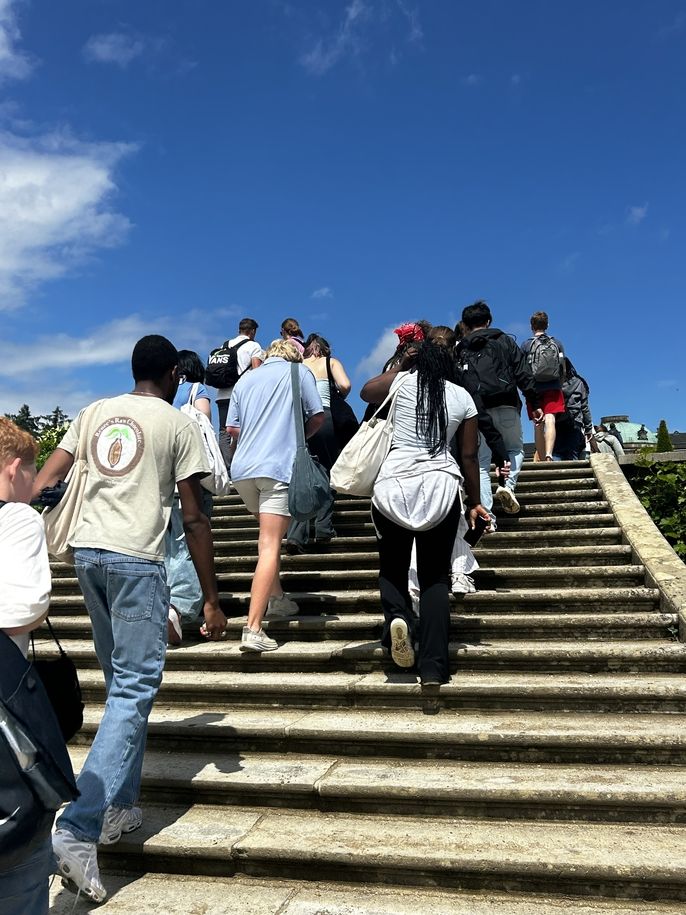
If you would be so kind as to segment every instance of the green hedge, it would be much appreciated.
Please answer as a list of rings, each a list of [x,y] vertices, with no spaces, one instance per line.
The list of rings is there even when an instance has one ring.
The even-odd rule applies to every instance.
[[[635,465],[635,469],[630,481],[635,492],[657,526],[678,555],[686,562],[686,462],[652,462]]]

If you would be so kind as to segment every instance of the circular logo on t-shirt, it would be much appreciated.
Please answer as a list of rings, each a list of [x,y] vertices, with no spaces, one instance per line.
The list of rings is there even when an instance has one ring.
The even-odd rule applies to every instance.
[[[93,436],[91,448],[94,461],[100,471],[104,474],[110,476],[123,476],[130,472],[139,462],[142,456],[144,447],[144,436],[142,430],[136,421],[128,417],[112,417],[101,424]]]

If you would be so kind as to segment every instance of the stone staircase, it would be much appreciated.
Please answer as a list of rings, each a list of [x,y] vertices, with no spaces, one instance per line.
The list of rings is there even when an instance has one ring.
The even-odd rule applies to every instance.
[[[329,552],[283,558],[284,586],[301,605],[299,618],[264,625],[282,647],[259,657],[237,651],[256,554],[257,527],[236,496],[217,501],[213,523],[221,600],[230,618],[227,640],[208,644],[188,630],[182,647],[168,652],[164,684],[150,720],[143,789],[144,826],[99,854],[111,897],[101,910],[124,913],[284,913],[288,915],[418,913],[522,915],[686,913],[686,735],[684,730],[686,645],[676,640],[677,615],[660,611],[660,592],[647,586],[644,567],[635,563],[588,463],[526,464],[519,480],[520,517],[500,517],[498,533],[482,540],[478,593],[454,601],[451,632],[452,682],[441,689],[440,715],[426,716],[415,676],[395,669],[381,653],[375,541],[367,501],[340,497],[336,504],[336,537]],[[105,690],[90,639],[90,625],[71,567],[55,565],[51,618],[79,670],[87,704],[85,726],[71,749],[78,768],[100,718]],[[75,897],[55,885],[51,912],[71,912]]]

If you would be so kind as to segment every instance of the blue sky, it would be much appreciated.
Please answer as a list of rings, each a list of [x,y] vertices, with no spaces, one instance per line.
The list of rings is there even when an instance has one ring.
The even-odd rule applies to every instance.
[[[672,429],[686,430],[684,321],[686,0],[573,0],[480,0],[191,0],[0,0],[0,412],[13,412],[25,401],[38,413],[59,405],[72,414],[91,399],[129,389],[129,356],[134,341],[145,332],[164,332],[179,346],[205,352],[234,332],[239,317],[253,316],[260,322],[259,341],[268,344],[287,315],[329,338],[358,388],[392,350],[389,329],[419,316],[451,325],[476,297],[490,302],[497,325],[525,339],[530,313],[542,308],[551,314],[551,327],[590,384],[593,415],[625,412],[654,428],[663,416]]]

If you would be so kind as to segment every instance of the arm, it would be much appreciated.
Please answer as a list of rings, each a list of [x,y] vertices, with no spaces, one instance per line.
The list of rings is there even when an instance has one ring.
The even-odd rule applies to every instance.
[[[459,462],[464,477],[467,499],[470,507],[468,521],[470,527],[474,529],[476,517],[480,516],[490,522],[490,515],[480,502],[480,489],[478,455],[478,425],[476,417],[471,417],[460,424],[457,433],[457,441],[460,458]]]
[[[204,599],[203,611],[207,633],[211,639],[219,639],[226,626],[226,618],[219,606],[219,602],[214,562],[213,543],[210,522],[202,511],[199,476],[195,475],[177,482],[183,519],[184,529],[190,554],[198,576]]]
[[[306,422],[305,425],[305,436],[307,440],[318,432],[324,422],[325,416],[324,412],[313,414]]]
[[[253,369],[257,368],[262,365],[263,360],[257,356],[253,356],[251,360],[251,364],[250,368]]]
[[[201,397],[196,399],[194,406],[209,419],[211,420],[211,403],[209,398]]]
[[[74,461],[74,455],[58,446],[53,453],[48,459],[36,478],[32,493],[32,500],[36,500],[39,496],[42,489],[55,485],[58,481],[63,480],[72,466]]]
[[[534,409],[534,413],[539,411],[539,397],[533,376],[524,353],[520,347],[510,338],[506,337],[508,347],[509,347],[515,379],[517,386]]]
[[[331,372],[336,386],[340,394],[344,397],[348,395],[351,389],[351,383],[340,361],[332,357],[330,360]]]
[[[369,380],[363,387],[359,395],[364,402],[375,404],[381,404],[388,394],[396,375],[400,372],[410,370],[415,361],[417,353],[415,349],[410,348],[403,355],[398,364],[385,372]]]

